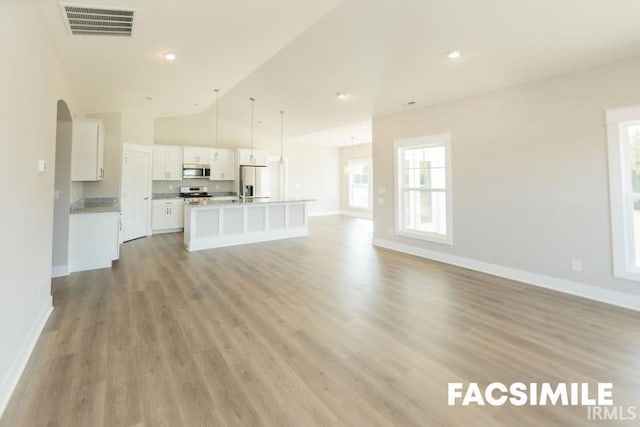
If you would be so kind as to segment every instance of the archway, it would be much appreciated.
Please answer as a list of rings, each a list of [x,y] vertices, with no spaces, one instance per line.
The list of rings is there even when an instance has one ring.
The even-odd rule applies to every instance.
[[[57,118],[54,186],[54,206],[52,260],[52,277],[64,276],[68,274],[69,228],[69,211],[71,199],[71,154],[72,132],[72,119],[70,111],[65,101],[59,100],[57,104]]]

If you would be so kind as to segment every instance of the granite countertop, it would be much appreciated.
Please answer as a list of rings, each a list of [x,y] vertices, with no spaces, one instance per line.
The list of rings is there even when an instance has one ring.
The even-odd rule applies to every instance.
[[[209,194],[215,198],[216,197],[236,197],[238,196],[236,192],[210,192]]]
[[[152,196],[152,200],[156,200],[180,199],[181,198],[179,193],[153,193]]]
[[[152,193],[152,199],[155,200],[181,199],[182,198],[179,193]],[[210,195],[214,197],[237,197],[237,193],[233,192],[209,192]]]
[[[115,198],[84,198],[80,199],[71,205],[70,210],[70,214],[102,213],[111,212],[120,212],[120,203],[119,199],[114,197]]]
[[[314,201],[316,199],[276,199],[263,198],[259,199],[248,199],[244,201],[240,199],[232,201],[224,200],[202,200],[186,203],[185,206],[190,207],[208,207],[231,206],[257,205],[266,204],[298,203]]]

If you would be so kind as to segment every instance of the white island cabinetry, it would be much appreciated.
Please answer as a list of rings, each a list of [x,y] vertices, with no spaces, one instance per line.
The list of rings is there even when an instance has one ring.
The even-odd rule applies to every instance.
[[[184,243],[187,250],[191,251],[296,237],[308,236],[308,208],[307,203],[312,200],[282,200],[263,202],[202,202],[198,204],[185,204],[184,233]]]

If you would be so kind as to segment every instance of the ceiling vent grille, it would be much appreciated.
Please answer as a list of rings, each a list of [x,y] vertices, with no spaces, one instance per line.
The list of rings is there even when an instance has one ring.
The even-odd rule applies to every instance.
[[[98,8],[83,6],[61,5],[67,30],[71,35],[102,35],[131,37],[133,33],[133,27],[135,16],[134,10],[102,8]]]

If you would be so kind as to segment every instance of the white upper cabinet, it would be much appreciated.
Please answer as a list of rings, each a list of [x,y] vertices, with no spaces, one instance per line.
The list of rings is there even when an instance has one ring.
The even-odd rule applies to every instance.
[[[236,167],[234,150],[218,148],[220,149],[212,149],[210,153],[211,165],[211,175],[210,179],[213,181],[233,181],[235,178],[235,171]]]
[[[182,180],[183,148],[179,146],[157,145],[153,145],[153,156],[152,179],[156,181],[178,181]]]
[[[71,181],[98,181],[104,178],[103,160],[104,152],[104,133],[102,121],[94,119],[74,119],[72,127]]]
[[[263,150],[253,150],[253,159],[251,158],[252,150],[248,149],[237,149],[238,157],[238,165],[255,165],[266,166],[268,153]]]
[[[183,147],[184,152],[183,157],[183,163],[188,164],[210,164],[210,147],[188,147]]]

